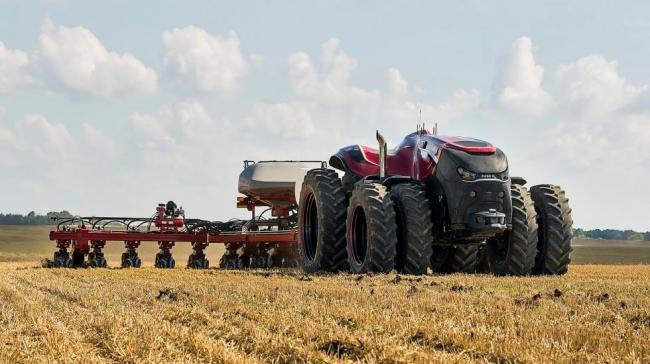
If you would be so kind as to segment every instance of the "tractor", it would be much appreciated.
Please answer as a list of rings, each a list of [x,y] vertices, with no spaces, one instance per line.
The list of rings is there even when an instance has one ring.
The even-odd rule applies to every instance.
[[[437,130],[429,131],[423,127],[406,136],[394,149],[388,150],[384,137],[377,131],[378,149],[360,145],[351,145],[341,149],[329,159],[329,168],[318,168],[307,171],[300,189],[298,219],[298,248],[304,272],[329,272],[350,271],[357,274],[391,272],[394,268],[398,273],[420,275],[431,269],[434,273],[462,272],[490,272],[497,275],[565,274],[570,262],[572,231],[571,210],[564,192],[558,185],[542,184],[527,188],[525,178],[511,177],[507,158],[502,150],[485,141],[463,137],[437,135]]]

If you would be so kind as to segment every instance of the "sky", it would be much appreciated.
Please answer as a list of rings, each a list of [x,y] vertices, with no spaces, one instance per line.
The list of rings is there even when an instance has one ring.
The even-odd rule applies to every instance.
[[[273,1],[79,1],[63,0],[17,1],[0,0],[0,212],[27,213],[66,209],[81,215],[150,216],[156,204],[172,199],[184,207],[188,217],[218,220],[246,215],[235,208],[238,176],[245,160],[292,159],[326,160],[342,146],[357,143],[375,145],[374,132],[378,128],[394,146],[422,120],[430,127],[438,122],[440,134],[469,136],[489,141],[508,154],[511,175],[524,176],[530,184],[551,183],[562,186],[569,197],[576,227],[650,230],[650,194],[647,190],[650,169],[650,3],[626,1],[454,1]]]

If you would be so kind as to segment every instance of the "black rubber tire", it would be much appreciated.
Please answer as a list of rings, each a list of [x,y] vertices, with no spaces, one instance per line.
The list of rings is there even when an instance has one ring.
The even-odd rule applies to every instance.
[[[434,245],[430,261],[431,270],[435,273],[474,273],[476,269],[478,262],[479,244],[460,244],[452,246],[446,245]]]
[[[348,266],[346,249],[345,230],[347,199],[336,171],[321,168],[308,171],[304,179],[302,186],[299,206],[298,223],[299,228],[298,245],[301,265],[304,272],[309,273],[321,271],[335,272],[347,270]]]
[[[208,260],[204,254],[198,254],[192,253],[189,257],[188,259],[187,268],[194,269],[208,269],[209,265],[209,261]]]
[[[394,206],[386,186],[374,183],[364,183],[356,186],[352,193],[347,214],[346,228],[348,261],[352,272],[357,274],[368,273],[388,273],[394,268],[395,263],[397,240],[397,226]]]
[[[167,269],[171,269],[175,268],[175,262],[174,258],[170,255],[166,255],[158,253],[156,256],[156,261],[155,266],[156,268]]]
[[[121,267],[124,268],[128,268],[132,267],[133,262],[132,262],[131,258],[128,253],[122,253],[122,263]]]
[[[478,259],[477,265],[475,269],[476,273],[487,274],[491,273],[490,270],[487,251],[487,243],[486,242],[479,244],[479,246],[477,259]]]
[[[571,215],[571,209],[564,191],[559,186],[547,184],[531,186],[531,194],[537,214],[538,238],[537,251],[533,273],[538,275],[542,274],[559,275],[567,273],[570,260],[573,221]]]
[[[533,268],[535,263],[535,258],[537,243],[537,232],[536,213],[534,208],[533,201],[528,191],[524,186],[513,184],[511,188],[512,214],[512,230],[504,233],[487,241],[487,255],[489,267],[491,272],[496,275],[507,275],[522,276],[531,274]]]
[[[397,242],[395,268],[400,273],[418,275],[426,274],[432,254],[433,232],[433,222],[431,216],[431,209],[424,185],[413,183],[404,183],[393,186],[390,191],[390,196],[395,210],[397,227]]]
[[[80,252],[73,252],[71,255],[72,262],[72,266],[77,268],[84,267],[85,267],[85,254]]]
[[[282,267],[283,259],[283,255],[277,252],[272,252],[268,257],[267,266],[270,268],[277,268]]]

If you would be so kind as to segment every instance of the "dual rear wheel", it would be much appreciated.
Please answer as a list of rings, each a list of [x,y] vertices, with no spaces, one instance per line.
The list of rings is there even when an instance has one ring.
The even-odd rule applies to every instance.
[[[394,270],[406,274],[425,274],[430,266],[434,272],[447,273],[460,272],[475,273],[483,256],[482,269],[501,275],[560,274],[566,273],[569,260],[571,233],[571,211],[563,191],[558,186],[542,185],[531,187],[531,194],[524,186],[512,185],[511,191],[513,206],[512,230],[491,239],[482,247],[477,244],[434,245],[434,229],[430,205],[424,185],[413,183],[398,184],[389,189],[378,183],[358,183],[348,196],[335,170],[315,169],[307,173],[301,191],[299,221],[299,251],[303,269],[307,273],[320,271],[335,272],[349,270],[354,273],[385,273]]]

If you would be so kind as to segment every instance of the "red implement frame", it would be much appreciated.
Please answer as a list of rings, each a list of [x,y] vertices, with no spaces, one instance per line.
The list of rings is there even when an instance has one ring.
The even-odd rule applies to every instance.
[[[146,241],[159,242],[163,241],[184,242],[194,242],[217,243],[221,244],[230,243],[293,243],[297,242],[297,231],[294,229],[282,231],[260,231],[238,232],[225,232],[217,234],[211,234],[203,232],[192,233],[188,232],[137,232],[117,231],[95,230],[79,229],[71,231],[51,231],[49,235],[50,240],[60,242],[75,242],[75,251],[80,252],[87,252],[90,248],[90,241]]]

